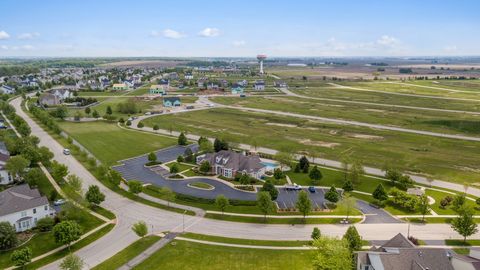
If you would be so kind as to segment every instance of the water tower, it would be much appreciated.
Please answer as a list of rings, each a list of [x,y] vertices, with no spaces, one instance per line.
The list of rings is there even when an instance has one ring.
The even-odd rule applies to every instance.
[[[261,54],[257,55],[257,58],[260,64],[260,74],[264,74],[263,65],[263,61],[268,57],[264,54]]]

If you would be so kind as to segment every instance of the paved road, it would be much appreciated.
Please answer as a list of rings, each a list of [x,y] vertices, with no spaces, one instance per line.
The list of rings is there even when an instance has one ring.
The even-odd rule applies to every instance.
[[[113,230],[105,236],[75,253],[83,258],[88,269],[109,258],[139,238],[131,230],[131,225],[139,220],[145,220],[154,232],[169,231],[178,232],[182,227],[182,215],[166,211],[131,201],[111,191],[99,182],[77,161],[72,157],[62,155],[63,147],[41,128],[28,116],[21,110],[21,99],[17,98],[11,102],[20,117],[24,118],[32,130],[32,134],[40,138],[40,145],[48,147],[54,154],[54,159],[63,164],[67,165],[71,173],[78,175],[84,182],[84,189],[93,184],[99,185],[101,190],[106,196],[106,201],[101,205],[117,214],[117,224]],[[185,217],[186,225],[186,231],[228,237],[256,239],[271,239],[280,240],[309,239],[312,229],[318,226],[324,235],[340,236],[345,233],[347,226],[339,225],[275,225],[238,223],[192,217]],[[407,224],[357,224],[356,226],[365,240],[386,240],[400,232],[407,233]],[[449,224],[438,224],[418,225],[412,224],[410,231],[415,237],[426,240],[434,240],[454,238],[461,238],[458,234],[452,231]],[[59,260],[57,261],[41,269],[58,269]],[[476,233],[472,238],[480,238],[480,233]]]

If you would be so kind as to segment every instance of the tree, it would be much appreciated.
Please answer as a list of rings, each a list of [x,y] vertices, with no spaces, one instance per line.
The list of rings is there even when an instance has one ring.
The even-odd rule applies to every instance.
[[[224,141],[226,140],[216,138],[213,145],[215,153],[216,152],[218,152],[222,150],[228,150],[229,147],[228,142]]]
[[[68,111],[66,107],[64,106],[60,106],[58,107],[57,107],[53,113],[55,117],[62,119],[62,120],[66,118],[68,114]]]
[[[270,192],[269,193],[270,195],[272,200],[276,200],[278,196],[279,191],[275,188],[275,186],[270,179],[267,179],[264,184],[261,190],[262,191]]]
[[[85,195],[85,199],[90,203],[92,207],[95,207],[105,200],[105,195],[102,193],[97,185],[90,185]]]
[[[113,112],[111,107],[109,104],[106,109],[106,114],[108,115],[112,115]]]
[[[313,263],[314,269],[321,270],[351,269],[352,265],[352,257],[347,240],[343,239],[333,238],[325,236],[320,236],[319,238],[313,241],[313,246],[317,249],[314,249],[314,258]]]
[[[291,164],[293,157],[291,153],[279,151],[275,154],[274,159],[278,161],[280,164],[280,168],[283,172],[283,166],[291,166]]]
[[[157,155],[153,152],[151,152],[148,154],[148,158],[149,162],[153,163],[157,161]]]
[[[453,197],[452,205],[452,209],[457,212],[460,212],[461,208],[462,209],[466,202],[466,199],[465,194],[456,194],[454,198]]]
[[[143,188],[143,183],[137,180],[130,180],[129,182],[128,180],[129,191],[135,194],[142,192]]]
[[[315,240],[321,237],[321,233],[318,227],[314,227],[311,235],[312,240]]]
[[[5,165],[5,169],[11,174],[15,176],[13,177],[18,177],[23,175],[27,167],[29,166],[30,162],[29,160],[20,155],[18,155],[12,157],[8,159]]]
[[[189,162],[193,162],[194,161],[194,157],[193,152],[189,147],[187,147],[184,152],[185,160],[185,161]]]
[[[349,192],[354,190],[354,187],[352,181],[349,179],[347,179],[344,183],[342,187],[344,191]]]
[[[361,163],[357,161],[353,162],[350,168],[350,178],[353,183],[359,183],[359,180],[361,176],[365,173],[364,169]]]
[[[451,223],[451,227],[458,233],[464,237],[464,242],[466,242],[466,238],[474,234],[478,231],[477,224],[476,224],[471,210],[469,211],[462,211],[462,212],[457,218],[453,219]]]
[[[402,175],[397,169],[393,168],[391,168],[387,167],[385,171],[385,178],[386,178],[390,180],[392,185],[395,185],[400,179]]]
[[[372,195],[374,199],[378,200],[378,201],[382,202],[388,199],[388,195],[384,188],[382,184],[380,182],[376,188],[373,193]]]
[[[170,172],[171,174],[175,174],[178,173],[179,169],[177,164],[175,162],[170,168]]]
[[[13,251],[10,258],[14,265],[20,267],[21,269],[25,269],[25,265],[31,262],[32,253],[30,249],[31,248],[26,247],[18,250]]]
[[[93,116],[96,120],[97,119],[100,117],[99,113],[95,110],[93,110],[92,114],[92,118]]]
[[[348,220],[350,214],[353,208],[354,209],[356,205],[356,199],[349,194],[347,194],[340,200],[339,204],[339,208],[344,209],[346,213],[347,219]]]
[[[153,129],[154,131],[158,131],[160,128],[158,124],[155,124],[153,127]]]
[[[56,242],[60,244],[67,245],[70,251],[70,244],[75,241],[79,239],[82,233],[82,230],[78,223],[74,221],[70,220],[64,220],[66,221],[62,221],[54,226],[52,231]]]
[[[138,235],[136,236],[142,237],[142,238],[148,234],[148,229],[147,224],[143,221],[138,221],[138,222],[132,225],[132,230]]]
[[[426,221],[425,220],[425,215],[430,212],[431,208],[428,197],[426,195],[422,195],[420,198],[419,202],[418,209],[422,215],[422,222]]]
[[[274,209],[274,205],[272,201],[271,197],[269,193],[264,191],[262,191],[257,194],[257,205],[262,213],[264,214],[264,218],[266,222],[266,215]]]
[[[250,183],[250,176],[248,174],[244,173],[242,174],[241,175],[241,176],[239,180],[240,184],[245,185],[251,184]]]
[[[309,177],[312,181],[312,183],[316,184],[321,180],[323,176],[321,172],[316,165],[312,168],[312,169],[309,174]]]
[[[143,122],[139,122],[137,125],[137,128],[143,128],[144,126]]]
[[[303,173],[308,173],[309,169],[310,163],[306,156],[302,156],[299,161],[299,167]]]
[[[351,252],[358,251],[362,249],[362,239],[357,230],[355,226],[350,226],[347,230],[343,237],[348,243],[349,248]]]
[[[182,132],[181,132],[178,138],[178,145],[187,145],[188,143],[187,139],[184,133]]]
[[[73,254],[68,254],[59,265],[60,269],[65,270],[79,270],[83,269],[84,265],[84,261],[77,255]]]
[[[206,173],[210,172],[211,168],[211,166],[209,162],[209,161],[206,160],[202,162],[199,169],[201,172]]]
[[[215,200],[215,205],[219,208],[223,216],[223,214],[225,210],[230,204],[228,198],[227,198],[223,195],[221,194],[217,196]]]
[[[46,179],[45,175],[43,173],[40,168],[32,168],[25,174],[24,179],[31,187],[33,187],[37,186],[39,182]]]
[[[39,161],[43,163],[45,166],[49,166],[52,158],[54,157],[54,155],[47,147],[43,146],[37,149],[38,154],[39,152],[40,159]]]
[[[307,215],[311,212],[312,208],[312,204],[308,195],[306,191],[302,190],[298,193],[296,204],[296,207],[302,214],[305,220],[306,216]]]
[[[114,170],[109,170],[109,181],[115,185],[117,186],[121,183],[122,179],[122,175],[118,172]]]
[[[283,178],[284,176],[284,175],[283,171],[279,168],[275,168],[273,174],[274,178],[277,180],[279,180]]]
[[[37,229],[38,229],[43,232],[50,231],[53,227],[55,222],[53,218],[48,216],[43,218],[42,218],[37,221],[36,225]]]
[[[199,146],[199,150],[202,152],[209,153],[214,151],[213,146],[213,144],[207,139],[208,140],[204,140],[200,141]]]
[[[177,162],[180,163],[184,162],[184,157],[181,155],[180,154],[177,158]]]
[[[10,249],[11,248],[16,246],[18,242],[18,241],[15,228],[10,223],[5,221],[6,222],[0,222],[0,250]]]
[[[91,111],[90,107],[86,107],[84,111],[86,115],[88,115],[92,112]]]
[[[68,175],[68,168],[66,165],[58,163],[59,162],[54,161],[52,164],[52,171],[51,173],[54,179],[55,179],[58,181],[62,180],[62,179]]]
[[[339,195],[335,187],[333,185],[324,195],[327,200],[333,203],[335,203],[339,201]]]
[[[71,174],[67,176],[67,182],[72,188],[76,193],[81,193],[82,189],[82,181],[77,175]]]

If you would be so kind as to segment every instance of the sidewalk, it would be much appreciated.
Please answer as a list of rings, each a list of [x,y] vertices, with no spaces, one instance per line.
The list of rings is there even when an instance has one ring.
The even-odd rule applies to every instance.
[[[261,249],[282,250],[309,250],[314,249],[313,247],[309,246],[294,246],[290,247],[284,246],[271,246],[251,245],[235,244],[216,242],[207,241],[181,237],[177,237],[176,239],[186,241],[204,244],[220,246],[231,247],[245,248],[256,249]]]

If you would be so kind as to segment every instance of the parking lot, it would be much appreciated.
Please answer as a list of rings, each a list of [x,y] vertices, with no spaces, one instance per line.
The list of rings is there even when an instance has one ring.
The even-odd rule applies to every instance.
[[[298,194],[301,191],[287,190],[284,188],[278,188],[279,194],[276,201],[279,208],[286,209],[291,208],[295,208],[295,204],[297,200]],[[326,191],[320,188],[315,188],[316,192],[314,193],[309,192],[307,189],[302,189],[307,192],[312,202],[313,209],[324,209],[324,195]]]

